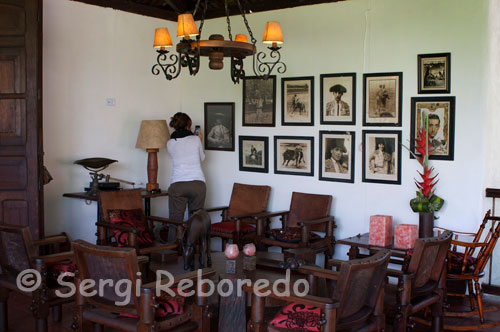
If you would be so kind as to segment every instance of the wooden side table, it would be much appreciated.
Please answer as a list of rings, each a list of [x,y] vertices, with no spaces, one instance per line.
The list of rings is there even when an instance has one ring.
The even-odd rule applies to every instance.
[[[94,196],[90,195],[86,192],[79,192],[75,193],[63,193],[63,197],[75,198],[80,199],[87,201],[93,201],[97,202],[97,221],[102,221],[100,204],[98,198],[98,196]],[[141,195],[144,201],[144,208],[146,217],[151,215],[151,198],[164,197],[168,196],[168,192],[153,193],[149,192],[144,189],[141,189]],[[123,189],[126,190],[128,189]]]

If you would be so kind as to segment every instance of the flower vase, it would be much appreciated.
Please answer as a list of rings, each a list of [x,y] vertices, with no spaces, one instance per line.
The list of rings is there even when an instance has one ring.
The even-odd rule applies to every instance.
[[[432,237],[434,236],[433,227],[434,229],[434,214],[431,212],[419,212],[419,238],[423,238]]]

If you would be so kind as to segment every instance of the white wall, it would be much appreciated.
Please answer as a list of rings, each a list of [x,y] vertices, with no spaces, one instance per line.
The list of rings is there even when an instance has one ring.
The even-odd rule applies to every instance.
[[[279,20],[284,31],[285,44],[281,52],[289,70],[277,80],[276,128],[241,127],[242,85],[232,85],[228,71],[229,61],[225,60],[226,68],[219,72],[208,70],[208,60],[203,59],[199,74],[195,78],[185,74],[172,83],[152,75],[149,70],[154,60],[154,53],[150,46],[154,27],[165,25],[162,21],[61,0],[46,0],[44,23],[44,112],[46,164],[55,177],[54,182],[46,186],[46,223],[48,230],[68,230],[74,236],[94,240],[94,206],[84,206],[83,202],[60,197],[63,192],[79,191],[88,180],[85,170],[70,164],[76,159],[100,155],[117,159],[121,162],[108,170],[115,176],[146,182],[145,165],[147,154],[134,148],[139,120],[154,117],[166,118],[179,110],[191,114],[195,124],[203,124],[203,103],[208,102],[236,102],[236,135],[268,136],[270,141],[270,174],[238,172],[238,152],[207,151],[204,166],[208,187],[207,206],[227,205],[233,182],[268,184],[272,187],[270,210],[287,209],[292,191],[332,194],[334,198],[332,210],[338,225],[336,236],[340,238],[368,231],[369,216],[375,214],[389,214],[394,216],[395,223],[417,223],[418,217],[409,207],[409,200],[414,197],[417,162],[402,154],[402,185],[369,184],[361,182],[362,73],[403,71],[403,124],[401,128],[404,142],[410,138],[410,97],[417,96],[417,54],[451,52],[451,95],[456,97],[455,161],[431,161],[439,173],[437,193],[446,200],[437,225],[467,230],[475,229],[483,212],[484,170],[480,165],[485,158],[484,137],[480,134],[486,129],[485,88],[484,74],[486,69],[488,1],[454,0],[376,0],[355,0],[247,15],[260,49],[265,49],[260,42],[266,20]],[[317,162],[319,130],[355,130],[357,143],[354,184],[319,181],[317,165],[313,177],[275,175],[273,163],[273,135],[302,135],[315,137],[315,166]],[[357,126],[319,125],[319,74],[357,72]],[[281,127],[281,77],[315,76],[315,127]],[[225,19],[207,20],[203,30],[205,39],[213,33],[226,33]],[[167,188],[170,163],[164,151],[160,156],[160,186]],[[236,16],[232,18],[233,34],[245,31],[240,18]],[[106,96],[116,96],[118,107],[108,108],[103,105]],[[154,212],[161,214],[166,209],[158,202]],[[85,36],[78,40],[68,31],[77,31]],[[174,24],[168,23],[171,33],[175,32]],[[251,66],[250,60],[246,60],[247,74]]]

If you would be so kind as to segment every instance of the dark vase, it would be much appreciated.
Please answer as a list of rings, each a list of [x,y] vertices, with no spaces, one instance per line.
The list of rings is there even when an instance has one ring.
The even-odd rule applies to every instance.
[[[434,218],[434,214],[432,213],[419,212],[419,238],[422,238],[433,237]]]

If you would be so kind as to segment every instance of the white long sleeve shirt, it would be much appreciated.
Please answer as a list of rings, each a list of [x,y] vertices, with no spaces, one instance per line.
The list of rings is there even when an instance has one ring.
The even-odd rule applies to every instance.
[[[197,180],[205,182],[204,174],[201,167],[201,163],[205,158],[205,154],[199,137],[195,135],[193,135],[175,139],[173,138],[167,142],[167,149],[173,163],[171,183],[187,181],[193,181]]]

